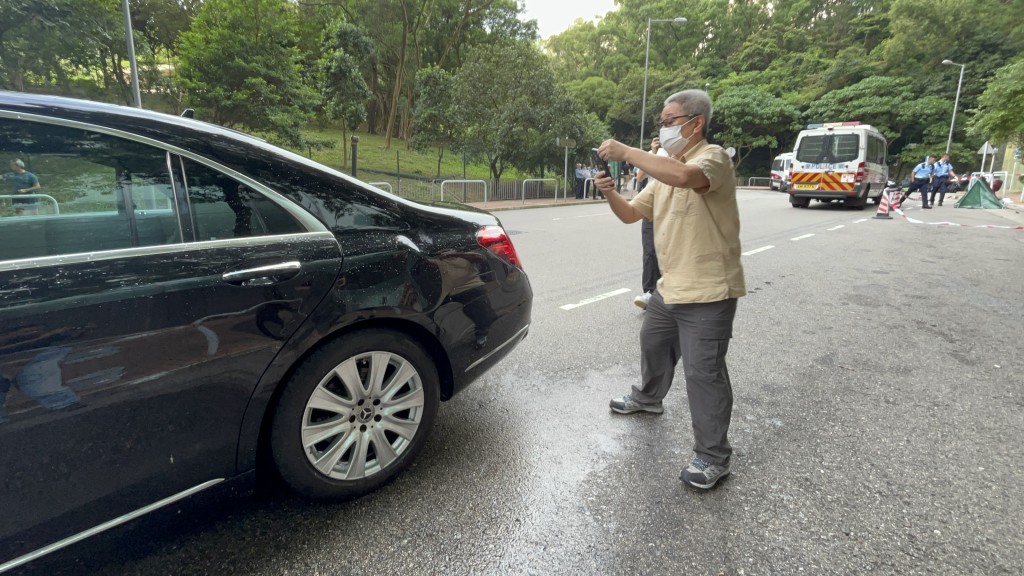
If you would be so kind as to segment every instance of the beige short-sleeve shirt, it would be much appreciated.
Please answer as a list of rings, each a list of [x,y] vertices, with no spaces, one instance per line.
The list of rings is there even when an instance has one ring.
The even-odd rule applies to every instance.
[[[744,296],[746,291],[741,261],[740,226],[732,161],[723,148],[702,141],[686,154],[685,162],[699,167],[710,183],[709,191],[701,195],[689,188],[675,188],[654,180],[629,203],[642,215],[653,222],[655,247],[662,276],[658,283],[658,289],[667,304],[714,302]]]

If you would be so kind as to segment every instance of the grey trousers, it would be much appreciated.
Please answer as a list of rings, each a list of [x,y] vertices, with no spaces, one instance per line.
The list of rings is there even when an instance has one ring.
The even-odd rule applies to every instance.
[[[640,334],[642,382],[640,387],[633,386],[632,398],[639,403],[655,403],[661,401],[671,388],[676,365],[682,357],[695,443],[694,452],[705,461],[714,464],[725,464],[733,452],[728,440],[728,431],[731,421],[733,394],[726,364],[726,356],[737,304],[736,298],[710,303],[666,305],[660,293],[656,291],[648,304]]]

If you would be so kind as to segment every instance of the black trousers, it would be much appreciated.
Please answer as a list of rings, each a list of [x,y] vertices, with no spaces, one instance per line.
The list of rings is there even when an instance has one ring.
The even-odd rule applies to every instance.
[[[909,197],[912,192],[916,191],[920,191],[923,206],[928,206],[929,204],[928,198],[929,186],[929,179],[925,178],[914,178],[906,191],[906,197]]]
[[[657,283],[661,276],[660,270],[654,244],[654,239],[653,222],[643,218],[641,229],[642,251],[642,288],[643,292],[652,292],[656,289]]]
[[[935,176],[931,193],[930,202],[933,206],[935,203],[936,194],[939,194],[939,206],[943,203],[945,194],[946,194],[949,175],[944,176]]]

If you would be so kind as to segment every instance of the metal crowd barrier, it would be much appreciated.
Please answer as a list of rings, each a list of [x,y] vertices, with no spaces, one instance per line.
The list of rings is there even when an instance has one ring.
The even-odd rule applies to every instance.
[[[0,195],[0,199],[30,199],[35,198],[48,200],[53,203],[54,210],[54,214],[60,214],[58,203],[54,197],[44,194],[17,194],[15,195]]]
[[[482,184],[484,188],[484,205],[486,205],[488,200],[488,193],[487,182],[483,180],[443,180],[440,185],[441,195],[440,201],[444,202],[444,196],[445,186],[449,184],[464,184],[475,183]]]
[[[523,180],[522,185],[522,203],[525,204],[526,184],[529,182],[543,182],[550,181],[555,183],[555,195],[554,193],[555,200],[557,200],[558,184],[558,180],[553,178],[537,178],[533,179],[527,179]]]

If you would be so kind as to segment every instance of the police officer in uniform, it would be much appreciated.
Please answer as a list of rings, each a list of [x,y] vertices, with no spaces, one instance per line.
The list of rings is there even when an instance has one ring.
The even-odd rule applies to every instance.
[[[928,194],[930,181],[934,171],[935,155],[929,155],[925,161],[917,165],[913,170],[913,179],[905,194],[904,201],[915,191],[920,191],[921,195],[923,209],[930,209],[933,207],[929,203]]]
[[[937,192],[939,195],[938,205],[942,206],[948,183],[950,173],[955,179],[957,175],[949,162],[949,154],[944,154],[940,160],[933,165],[933,182],[930,201],[931,205],[935,205],[935,197]]]

